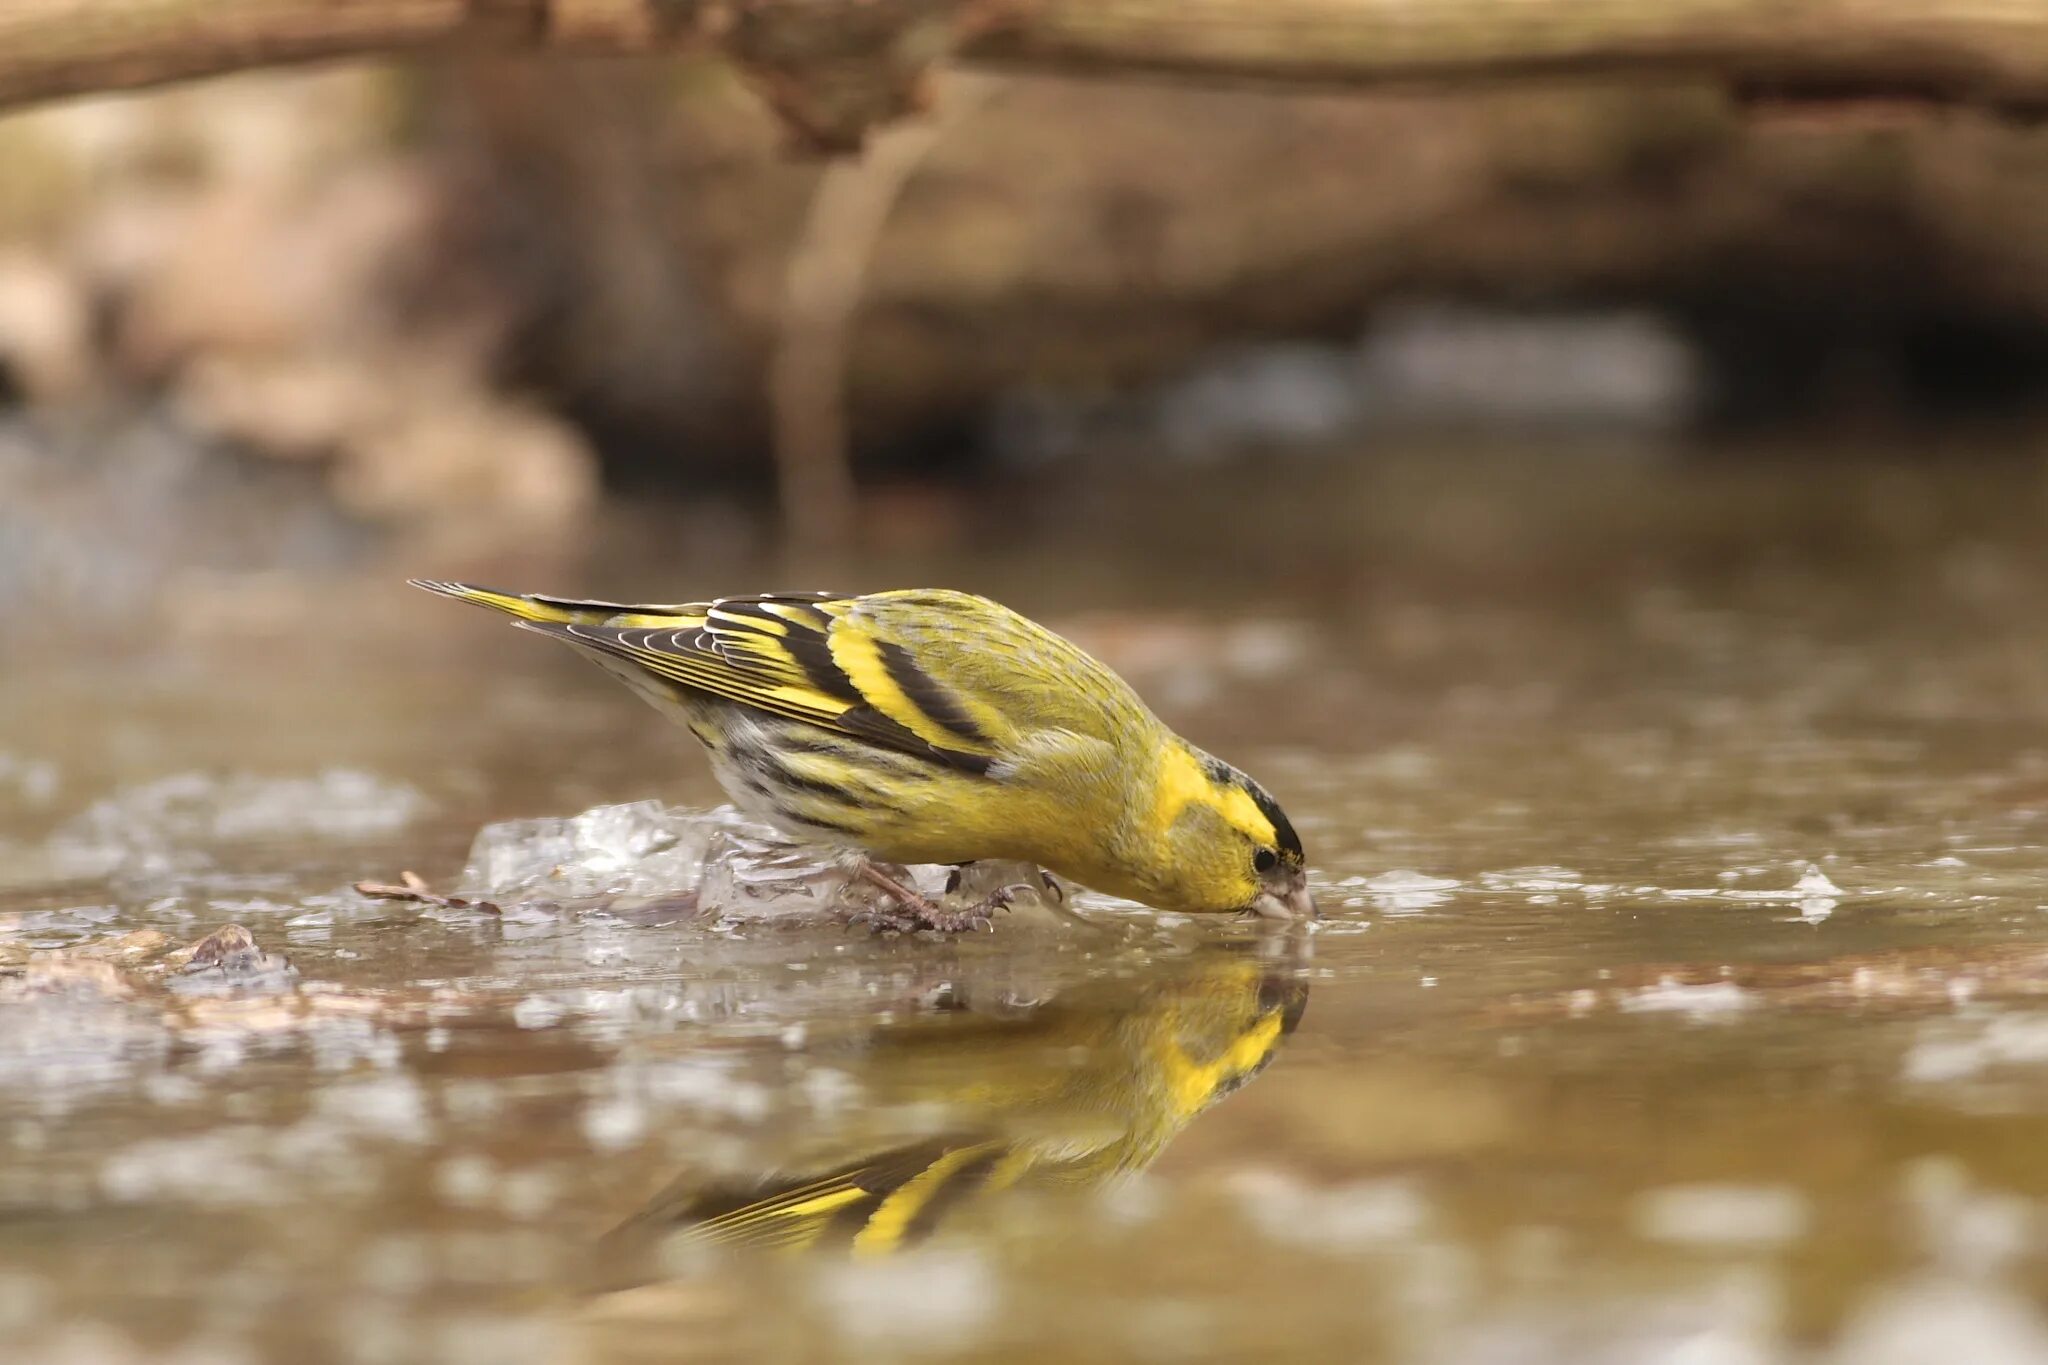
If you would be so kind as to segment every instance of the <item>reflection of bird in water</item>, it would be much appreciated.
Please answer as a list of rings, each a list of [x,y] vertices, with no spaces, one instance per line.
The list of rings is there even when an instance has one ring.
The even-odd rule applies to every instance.
[[[1294,967],[1243,951],[1209,950],[1188,963],[1175,964],[1133,993],[1129,981],[1103,982],[1007,1018],[947,1019],[944,1025],[878,1033],[868,1043],[863,1076],[881,1094],[943,1105],[951,1122],[941,1134],[796,1174],[779,1174],[739,1187],[678,1186],[662,1194],[613,1237],[679,1238],[700,1244],[757,1248],[842,1248],[861,1254],[893,1251],[920,1240],[968,1202],[1011,1189],[1087,1188],[1148,1166],[1195,1116],[1250,1080],[1270,1062],[1305,1010],[1308,987]]]

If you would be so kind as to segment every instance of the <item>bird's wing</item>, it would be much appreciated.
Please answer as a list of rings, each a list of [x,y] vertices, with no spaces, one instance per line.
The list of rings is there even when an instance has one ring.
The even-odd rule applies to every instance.
[[[956,1201],[977,1191],[1007,1183],[1017,1175],[1007,1144],[991,1139],[936,1139],[877,1154],[829,1171],[736,1190],[694,1192],[679,1201],[658,1200],[627,1227],[681,1227],[691,1240],[729,1247],[804,1248],[832,1240],[862,1252],[893,1251],[923,1238]]]
[[[868,692],[888,696],[894,709],[913,710],[968,742],[983,736],[1008,757],[1092,741],[1120,745],[1152,735],[1159,727],[1150,712],[1125,681],[1070,641],[995,602],[949,589],[920,589],[875,593],[855,600],[848,609],[875,647],[875,657],[852,672]],[[843,661],[853,651],[839,649]]]
[[[1001,755],[1000,736],[951,691],[922,669],[892,624],[901,616],[877,616],[861,608],[865,599],[825,594],[767,594],[677,605],[632,605],[503,593],[462,584],[423,582],[418,586],[512,614],[516,624],[634,668],[672,685],[828,729],[968,772],[986,772]]]
[[[606,626],[522,620],[525,627],[622,660],[671,683],[781,716],[814,724],[884,747],[936,760],[963,771],[986,772],[1001,755],[993,738],[945,706],[903,647],[877,634],[854,612],[855,598],[760,596],[721,599],[707,605],[701,617],[682,618],[668,627]]]

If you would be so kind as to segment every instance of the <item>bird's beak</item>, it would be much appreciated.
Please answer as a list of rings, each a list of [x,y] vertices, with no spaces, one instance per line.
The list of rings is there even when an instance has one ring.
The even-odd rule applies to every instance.
[[[1252,903],[1251,909],[1262,918],[1278,920],[1314,920],[1319,918],[1319,911],[1305,882],[1299,882],[1283,894],[1272,891],[1263,891]]]

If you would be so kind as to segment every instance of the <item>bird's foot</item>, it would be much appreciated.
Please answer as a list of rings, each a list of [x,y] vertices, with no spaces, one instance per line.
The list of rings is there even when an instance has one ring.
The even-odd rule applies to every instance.
[[[993,929],[992,915],[996,910],[1008,908],[1017,893],[1030,889],[1020,884],[1001,887],[974,904],[955,909],[943,907],[870,862],[863,862],[855,874],[886,893],[883,902],[855,913],[850,922],[868,925],[877,931],[913,932],[924,928],[950,934]],[[948,891],[958,888],[958,872],[949,880]]]

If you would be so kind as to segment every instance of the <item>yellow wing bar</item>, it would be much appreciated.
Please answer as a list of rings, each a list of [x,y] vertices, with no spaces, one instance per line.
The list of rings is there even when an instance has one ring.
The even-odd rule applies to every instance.
[[[890,1151],[828,1173],[743,1192],[707,1194],[660,1220],[684,1225],[690,1238],[718,1245],[791,1248],[815,1246],[830,1234],[862,1254],[894,1251],[929,1234],[946,1208],[992,1182],[1007,1147],[995,1140],[961,1141],[940,1139]]]
[[[417,587],[505,612],[524,628],[559,639],[587,652],[619,660],[675,686],[808,723],[970,773],[986,773],[1001,756],[995,742],[960,698],[920,666],[910,650],[882,633],[879,620],[859,610],[861,599],[824,594],[771,594],[683,604],[637,605],[515,594],[458,583],[414,580]]]

